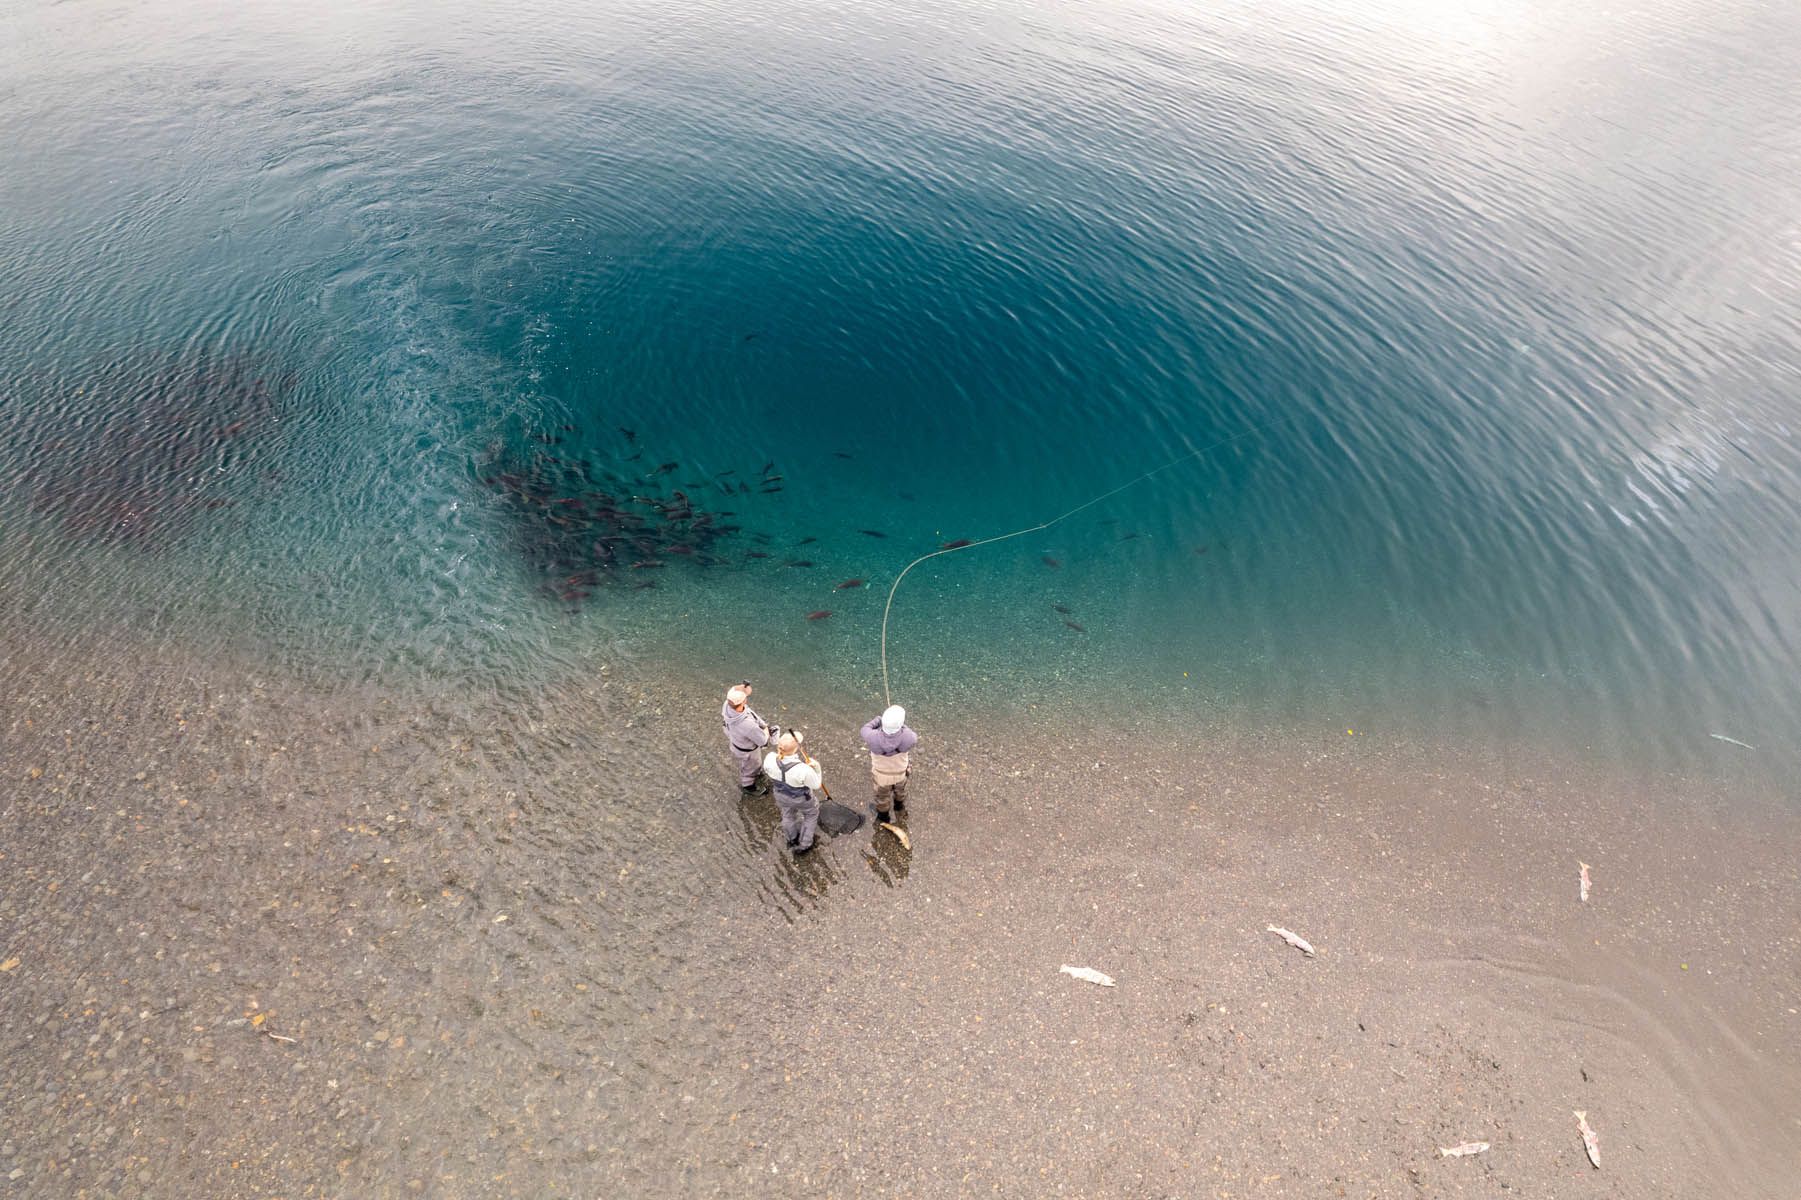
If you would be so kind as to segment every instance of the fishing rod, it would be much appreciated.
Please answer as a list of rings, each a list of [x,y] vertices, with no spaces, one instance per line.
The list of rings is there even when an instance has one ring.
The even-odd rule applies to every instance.
[[[885,704],[892,704],[887,657],[887,640],[889,619],[895,595],[901,582],[914,567],[931,558],[996,543],[1047,529],[1147,479],[1261,431],[1264,426],[1259,424],[1175,458],[1095,497],[1051,519],[1035,525],[994,536],[947,546],[920,556],[912,561],[898,574],[890,588],[884,610],[881,632],[881,668]]]

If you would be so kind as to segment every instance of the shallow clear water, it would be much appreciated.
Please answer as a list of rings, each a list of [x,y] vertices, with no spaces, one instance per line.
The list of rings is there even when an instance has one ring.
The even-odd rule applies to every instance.
[[[24,10],[0,52],[0,518],[0,586],[9,618],[39,621],[46,637],[228,642],[307,675],[416,679],[506,704],[552,671],[611,657],[759,680],[796,704],[816,688],[880,695],[881,602],[896,572],[930,548],[1040,523],[1155,467],[1201,452],[1044,532],[922,564],[897,593],[888,649],[896,700],[966,714],[1053,697],[1118,722],[1238,713],[1427,735],[1535,737],[1672,766],[1789,770],[1801,711],[1801,447],[1797,443],[1801,13],[1783,4],[1433,5],[1385,4],[966,6],[519,4],[454,15],[423,5],[75,4]]]

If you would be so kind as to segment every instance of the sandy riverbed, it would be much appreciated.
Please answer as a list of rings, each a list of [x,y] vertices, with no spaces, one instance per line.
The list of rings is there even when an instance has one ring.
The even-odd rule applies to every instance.
[[[1085,729],[1080,740],[1018,718],[945,730],[924,714],[908,853],[866,827],[795,865],[779,848],[772,805],[735,797],[705,683],[588,677],[514,695],[306,688],[212,659],[56,653],[6,645],[0,972],[0,1190],[30,1196],[1068,1195],[1073,1196],[1788,1196],[1801,1169],[1801,824],[1784,801],[1701,780],[1621,778],[1511,752],[1414,745],[1400,732],[1220,728],[1175,743],[1153,730]],[[841,697],[804,714],[839,799],[864,798],[850,731],[868,715]],[[1603,1170],[1588,1166],[1571,1111],[1584,1110],[1601,1135]],[[1313,941],[1311,961],[1264,932],[1274,922]],[[1118,986],[1102,989],[1059,973],[1064,963],[1106,971]],[[1475,1159],[1440,1159],[1436,1148],[1477,1139],[1494,1147]],[[1593,864],[1593,899],[1577,901],[1577,860]]]

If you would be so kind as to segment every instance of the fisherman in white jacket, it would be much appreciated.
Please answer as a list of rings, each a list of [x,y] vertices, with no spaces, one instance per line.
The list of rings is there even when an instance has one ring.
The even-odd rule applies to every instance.
[[[777,739],[776,750],[766,755],[762,770],[772,781],[776,802],[780,811],[782,829],[788,845],[797,856],[813,849],[821,804],[812,789],[823,787],[823,779],[818,763],[808,757],[800,747],[800,734],[789,730]]]

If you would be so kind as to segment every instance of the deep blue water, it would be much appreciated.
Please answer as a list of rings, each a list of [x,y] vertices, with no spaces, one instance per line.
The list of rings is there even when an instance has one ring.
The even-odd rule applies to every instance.
[[[1801,10],[1784,3],[1429,3],[573,4],[546,0],[457,13],[422,4],[73,3],[16,10],[0,49],[0,584],[8,613],[54,636],[232,644],[298,672],[447,682],[499,695],[596,656],[760,680],[798,704],[813,687],[880,695],[879,626],[887,583],[921,552],[1041,522],[1160,464],[1215,446],[1042,533],[922,564],[898,592],[889,641],[895,696],[926,712],[977,714],[1054,698],[1106,722],[1188,714],[1420,736],[1524,738],[1670,766],[1791,771],[1801,712],[1801,90]]]

